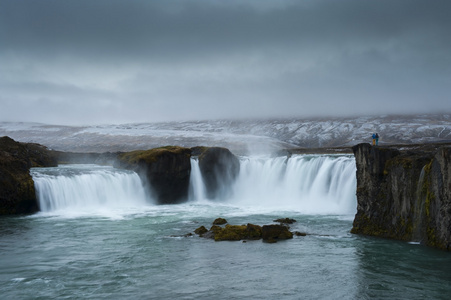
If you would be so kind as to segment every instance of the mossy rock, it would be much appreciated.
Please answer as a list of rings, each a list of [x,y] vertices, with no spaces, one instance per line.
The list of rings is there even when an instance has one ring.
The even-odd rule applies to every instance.
[[[246,226],[244,225],[227,225],[223,228],[222,228],[215,233],[215,238],[214,236],[215,241],[237,241],[242,240],[246,238]]]
[[[289,239],[293,238],[293,233],[289,231],[287,227],[282,225],[264,225],[262,228],[262,237],[264,241],[273,240],[282,240]]]
[[[8,137],[0,137],[0,214],[4,215],[15,214],[21,214],[32,213],[38,211],[38,207],[33,180],[29,172],[31,167],[49,167],[57,165],[56,157],[53,152],[43,146],[36,144],[19,143]]]
[[[166,146],[147,150],[138,150],[119,154],[118,157],[119,161],[124,164],[128,164],[132,166],[143,164],[150,164],[154,163],[158,161],[160,157],[170,154],[181,155],[187,155],[189,158],[191,151],[187,148],[176,146]]]
[[[215,241],[228,241],[251,240],[256,240],[261,239],[262,233],[261,226],[252,224],[248,223],[250,224],[244,225],[230,225],[228,224],[223,228],[219,226],[213,226],[210,231],[214,232],[214,237]]]
[[[272,221],[277,222],[283,224],[292,224],[298,221],[294,220],[296,219],[284,218],[280,218]]]
[[[210,229],[209,231],[213,232],[215,234],[221,231],[223,228],[217,225],[213,225]]]
[[[195,230],[194,232],[199,235],[201,236],[209,231],[203,226],[202,226],[196,229]]]
[[[213,221],[213,225],[223,225],[227,223],[228,223],[226,219],[222,218],[218,218]]]
[[[261,226],[248,223],[246,227],[247,237],[247,239],[256,240],[261,239],[262,237],[262,228]]]
[[[232,225],[228,224],[223,227],[214,224],[207,232],[204,226],[199,227],[195,232],[204,238],[210,238],[216,241],[229,241],[252,240],[258,240],[263,238],[263,242],[276,242],[280,240],[290,239],[293,238],[293,233],[289,231],[288,227],[281,225],[266,225],[262,226],[249,223],[245,225]],[[301,237],[306,234],[298,233]]]

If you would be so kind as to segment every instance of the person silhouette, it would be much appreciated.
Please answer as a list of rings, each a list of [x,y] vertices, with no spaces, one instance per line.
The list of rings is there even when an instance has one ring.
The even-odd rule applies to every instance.
[[[372,145],[374,146],[376,143],[376,135],[374,132],[372,135]]]
[[[375,135],[375,144],[378,145],[379,136],[377,132]]]

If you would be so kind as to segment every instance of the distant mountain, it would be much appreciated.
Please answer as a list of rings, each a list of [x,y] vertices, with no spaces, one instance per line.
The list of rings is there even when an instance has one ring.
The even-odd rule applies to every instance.
[[[424,143],[442,141],[451,141],[451,114],[429,115],[397,116],[390,115],[367,117],[292,119],[244,120],[219,120],[205,121],[149,123],[93,126],[63,126],[32,123],[0,122],[0,136],[6,135],[18,141],[39,143],[56,150],[79,152],[127,151],[139,149],[145,149],[169,145],[178,145],[188,147],[201,145],[208,146],[220,146],[227,147],[236,152],[261,152],[272,151],[284,148],[306,148],[350,146],[363,142],[370,142],[372,133],[379,132],[381,144],[401,144]]]

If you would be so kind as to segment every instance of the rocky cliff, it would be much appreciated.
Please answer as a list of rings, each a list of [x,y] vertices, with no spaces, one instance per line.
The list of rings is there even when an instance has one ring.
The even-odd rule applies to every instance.
[[[33,181],[29,171],[31,167],[48,167],[57,165],[57,161],[55,155],[45,147],[37,144],[33,144],[19,143],[8,137],[0,137],[0,215],[11,214],[19,214],[36,212],[38,208]]]
[[[214,198],[215,196],[224,192],[224,187],[232,184],[239,172],[239,162],[237,157],[226,148],[210,147],[200,147],[188,148],[172,146],[168,146],[142,151],[135,151],[118,154],[114,166],[118,168],[123,168],[132,170],[138,173],[142,179],[144,183],[148,184],[155,198],[159,204],[174,204],[183,202],[188,200],[189,185],[191,169],[191,156],[198,156],[200,170],[207,189],[207,196]]]
[[[200,148],[193,148],[193,153],[194,155],[198,154],[199,166],[206,189],[206,196],[210,199],[216,199],[219,197],[226,197],[228,192],[230,192],[230,187],[236,179],[239,173],[240,165],[238,158],[227,149],[220,147],[201,147],[200,153],[197,153]]]
[[[174,204],[183,202],[188,200],[189,187],[191,168],[191,156],[198,156],[202,171],[202,175],[207,185],[208,192],[213,195],[219,193],[221,189],[221,184],[232,184],[239,171],[239,160],[228,149],[213,147],[202,147],[188,148],[173,146],[161,147],[148,150],[119,153],[75,153],[55,151],[50,150],[43,146],[36,144],[19,143],[8,137],[1,137],[0,142],[0,214],[13,214],[32,213],[39,210],[38,204],[35,193],[34,182],[29,172],[31,167],[49,167],[56,166],[60,163],[83,163],[112,164],[116,167],[132,170],[138,173],[144,184],[148,186],[154,198],[158,204]]]
[[[191,149],[187,148],[172,146],[168,146],[142,151],[135,151],[123,153],[118,155],[115,167],[129,169],[138,173],[145,183],[149,183],[154,197],[159,204],[172,204],[186,201],[188,193],[191,167],[190,161]]]
[[[367,144],[360,144],[353,147],[357,169],[357,213],[353,224],[352,233],[370,235],[409,241],[416,241],[423,244],[451,251],[451,146],[444,144],[433,144],[390,147],[374,147]]]

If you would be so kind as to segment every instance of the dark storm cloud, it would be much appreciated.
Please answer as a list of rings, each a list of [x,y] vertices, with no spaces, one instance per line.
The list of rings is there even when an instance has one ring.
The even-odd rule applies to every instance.
[[[0,118],[36,118],[13,103],[28,104],[34,113],[45,104],[41,121],[55,115],[44,112],[58,109],[62,122],[111,122],[230,117],[256,117],[302,115],[422,112],[450,110],[449,99],[451,80],[451,22],[449,1],[321,1],[113,1],[0,1],[0,87],[2,91],[0,101],[11,113],[2,110]],[[78,110],[86,114],[75,115]]]

